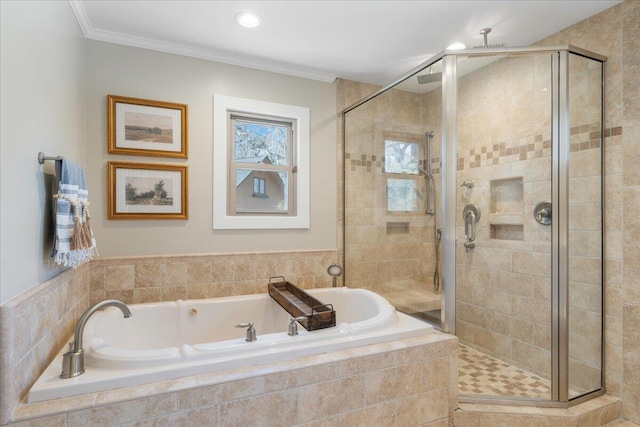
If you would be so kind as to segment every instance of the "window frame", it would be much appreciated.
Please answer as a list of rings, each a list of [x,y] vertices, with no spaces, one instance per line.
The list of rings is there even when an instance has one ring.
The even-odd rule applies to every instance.
[[[213,182],[213,229],[270,229],[309,228],[310,218],[310,176],[309,172],[310,158],[310,108],[215,94],[213,98]],[[250,164],[236,163],[230,137],[232,133],[230,119],[232,115],[245,116],[252,116],[259,119],[267,117],[271,119],[294,123],[292,129],[291,172],[288,179],[293,182],[293,196],[288,204],[289,212],[266,212],[231,214],[230,207],[235,207],[230,200],[230,185],[236,181],[231,178],[231,172],[235,173],[236,165],[251,165],[250,169],[267,171],[276,170],[267,164]]]
[[[295,136],[296,120],[279,117],[251,114],[239,112],[228,112],[228,120],[229,178],[227,212],[229,216],[246,215],[285,215],[290,216],[295,215],[296,207],[295,201],[296,193],[296,177],[297,169],[295,163],[295,151],[296,145]],[[238,122],[279,126],[286,128],[286,165],[281,165],[266,163],[255,163],[239,162],[236,158],[235,129]],[[249,170],[253,172],[279,172],[287,174],[286,187],[283,192],[287,203],[287,209],[274,210],[264,209],[240,209],[237,205],[237,195],[236,174],[238,170]]]

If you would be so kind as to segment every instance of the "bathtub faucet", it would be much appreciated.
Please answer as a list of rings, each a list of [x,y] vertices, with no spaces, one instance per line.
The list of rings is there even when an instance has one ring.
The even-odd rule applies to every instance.
[[[60,374],[60,378],[65,379],[76,377],[84,373],[84,353],[82,344],[84,327],[89,318],[97,311],[101,310],[109,306],[115,306],[121,310],[125,318],[130,318],[132,314],[128,307],[122,302],[118,300],[106,300],[92,306],[83,313],[76,325],[74,336],[74,342],[69,343],[69,351],[63,355],[62,373]]]
[[[252,322],[248,322],[246,323],[241,323],[234,326],[237,328],[247,328],[246,335],[246,339],[244,339],[248,342],[252,342],[257,340],[256,333]]]
[[[297,321],[300,321],[307,320],[307,316],[303,316],[299,317],[291,317],[290,322],[288,328],[288,335],[290,336],[294,336],[298,335]]]

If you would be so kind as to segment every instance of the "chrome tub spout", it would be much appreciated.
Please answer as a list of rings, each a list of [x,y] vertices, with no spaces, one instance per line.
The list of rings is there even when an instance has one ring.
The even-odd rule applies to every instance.
[[[118,300],[106,300],[92,306],[83,313],[76,325],[74,335],[74,341],[69,344],[69,351],[63,355],[62,373],[60,374],[60,378],[64,379],[76,377],[80,375],[85,371],[84,367],[83,332],[85,325],[89,318],[96,312],[110,306],[115,306],[121,310],[125,318],[130,318],[132,314],[128,307],[122,302]]]

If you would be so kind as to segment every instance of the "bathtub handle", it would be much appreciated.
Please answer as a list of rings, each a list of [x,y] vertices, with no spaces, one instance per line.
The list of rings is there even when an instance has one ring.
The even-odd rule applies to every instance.
[[[307,320],[307,316],[302,316],[300,317],[291,317],[290,322],[288,329],[288,335],[292,336],[296,336],[298,334],[298,330],[296,322],[300,321]]]
[[[252,342],[257,340],[256,333],[254,326],[252,322],[247,322],[245,323],[241,323],[234,326],[237,328],[247,328],[246,335],[246,341],[248,342]]]

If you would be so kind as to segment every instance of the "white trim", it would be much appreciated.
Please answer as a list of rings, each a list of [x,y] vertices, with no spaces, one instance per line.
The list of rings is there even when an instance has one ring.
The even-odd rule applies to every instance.
[[[212,50],[195,48],[180,44],[166,42],[93,28],[87,14],[82,1],[76,0],[68,0],[79,23],[85,38],[100,41],[129,46],[190,57],[271,72],[330,83],[336,79],[337,74],[306,67],[302,67],[287,63],[264,60],[256,58],[249,58]]]
[[[310,225],[310,114],[309,108],[227,96],[215,94],[213,98],[213,151],[214,155],[213,164],[214,169],[213,196],[213,229],[307,229]],[[297,173],[296,216],[270,216],[262,215],[240,216],[231,216],[227,214],[228,166],[227,131],[228,133],[227,119],[229,111],[265,115],[297,120],[297,125],[294,130],[296,145],[295,153],[296,157]]]

